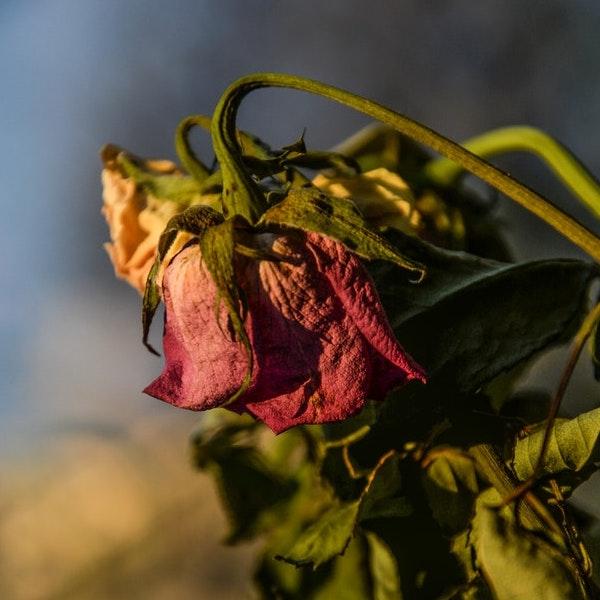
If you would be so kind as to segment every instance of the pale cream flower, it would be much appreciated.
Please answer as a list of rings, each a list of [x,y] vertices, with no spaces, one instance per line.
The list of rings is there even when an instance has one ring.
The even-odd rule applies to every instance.
[[[404,180],[398,175],[384,168],[378,168],[353,177],[343,178],[329,178],[320,174],[313,180],[313,184],[325,193],[340,198],[349,198],[354,202],[370,225],[379,228],[390,226],[408,232],[418,231],[421,225],[421,215],[415,208],[415,199],[411,190]]]
[[[325,193],[335,197],[351,199],[372,228],[383,229],[391,227],[442,245],[453,247],[464,239],[464,224],[459,210],[450,206],[432,190],[427,190],[421,196],[416,197],[405,181],[397,174],[382,167],[352,177],[340,178],[328,178],[320,173],[311,183]]]

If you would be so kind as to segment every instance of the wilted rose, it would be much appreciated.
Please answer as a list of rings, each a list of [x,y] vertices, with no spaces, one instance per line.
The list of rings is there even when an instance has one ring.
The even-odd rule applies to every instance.
[[[258,260],[236,255],[236,277],[247,301],[246,326],[254,362],[249,388],[228,408],[237,412],[250,412],[278,433],[298,424],[331,422],[343,419],[359,411],[368,399],[382,399],[389,390],[412,379],[425,380],[424,372],[405,352],[394,337],[374,286],[358,257],[340,243],[321,234],[298,232],[250,234],[253,247],[273,256],[276,260]],[[224,306],[214,313],[219,293],[196,244],[181,251],[166,269],[162,284],[165,307],[164,348],[166,363],[162,374],[145,389],[148,394],[180,407],[201,410],[224,405],[239,388],[249,367],[247,351],[228,326],[228,317]]]

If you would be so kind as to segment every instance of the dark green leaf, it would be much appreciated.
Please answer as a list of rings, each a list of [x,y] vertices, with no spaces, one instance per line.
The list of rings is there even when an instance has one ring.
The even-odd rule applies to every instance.
[[[401,586],[402,597],[410,599],[429,598],[439,598],[448,589],[461,583],[463,576],[458,562],[450,551],[448,539],[444,536],[433,519],[426,505],[426,498],[421,498],[422,506],[418,505],[415,497],[415,512],[408,517],[375,519],[361,523],[361,530],[374,533],[387,546],[394,557],[398,573],[398,579]]]
[[[260,562],[254,580],[264,600],[327,600],[339,598],[345,600],[363,600],[370,598],[369,589],[370,585],[366,553],[366,545],[362,539],[356,538],[350,542],[343,556],[339,556],[316,569],[298,568],[279,560],[273,560],[267,552]]]
[[[216,478],[220,496],[227,513],[230,529],[225,541],[230,545],[242,540],[251,539],[277,517],[273,512],[274,508],[290,499],[296,490],[295,483],[270,469],[259,453],[252,448],[233,448],[228,452],[223,454],[212,468]]]
[[[299,536],[290,550],[277,558],[298,566],[303,566],[312,564],[315,568],[344,552],[353,534],[360,507],[360,499],[356,501],[336,504],[324,513]]]
[[[323,565],[317,570],[304,568],[300,569],[282,561],[274,559],[267,550],[258,562],[253,579],[261,600],[304,600],[313,597],[314,593],[325,586],[332,573],[332,564]]]
[[[389,455],[380,461],[371,477],[370,483],[363,493],[359,516],[360,521],[381,518],[404,517],[409,516],[413,511],[412,506],[406,497],[400,495],[402,485],[398,455],[394,453]]]
[[[334,599],[353,600],[366,600],[369,596],[369,575],[367,569],[364,544],[363,540],[354,537],[342,556],[337,557],[333,562],[330,576],[319,589],[314,591],[314,596],[310,596],[311,600],[330,600]]]
[[[336,497],[343,501],[351,501],[359,497],[362,490],[364,489],[365,481],[364,477],[358,478],[351,477],[344,456],[344,449],[341,445],[337,447],[328,448],[322,460],[320,467],[320,476],[331,488]]]
[[[465,394],[477,389],[500,373],[514,366],[538,351],[565,340],[576,328],[584,314],[589,283],[597,272],[592,264],[576,260],[561,259],[538,261],[513,265],[486,260],[465,253],[445,251],[398,232],[391,232],[387,236],[403,255],[427,266],[427,278],[418,285],[411,285],[403,278],[400,270],[388,263],[374,263],[370,269],[397,337],[405,347],[427,370],[432,382]]]
[[[391,239],[404,254],[427,265],[428,277],[419,285],[407,284],[400,269],[388,263],[374,263],[370,269],[398,339],[404,347],[428,371],[428,385],[410,384],[390,394],[382,406],[369,434],[352,446],[351,454],[366,468],[389,448],[401,448],[404,442],[424,439],[435,422],[473,405],[476,392],[494,378],[545,349],[564,342],[576,331],[586,311],[589,284],[597,272],[593,265],[578,260],[552,260],[510,265],[483,260],[463,253],[443,251],[416,239],[397,234]]]
[[[334,501],[331,506],[303,531],[289,550],[281,555],[281,559],[299,566],[312,564],[316,567],[337,555],[343,553],[351,538],[358,523],[363,520],[388,517],[406,516],[412,514],[412,507],[406,499],[398,495],[400,488],[400,478],[397,455],[390,453],[381,459],[370,475],[367,485],[358,499],[344,502]]]

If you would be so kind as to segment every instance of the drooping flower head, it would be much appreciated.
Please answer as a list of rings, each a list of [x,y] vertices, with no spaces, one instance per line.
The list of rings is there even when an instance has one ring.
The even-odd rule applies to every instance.
[[[297,424],[332,422],[346,418],[360,410],[368,399],[381,400],[389,390],[412,379],[425,380],[423,371],[403,350],[394,337],[373,284],[357,256],[338,242],[323,235],[297,231],[288,233],[261,233],[254,235],[251,243],[269,258],[260,261],[237,254],[235,267],[238,283],[245,294],[247,310],[245,326],[250,341],[253,363],[251,382],[243,395],[227,408],[239,412],[250,412],[277,433]],[[166,362],[163,374],[144,390],[151,395],[181,407],[198,410],[224,405],[238,390],[250,365],[244,346],[226,326],[227,312],[223,306],[215,319],[218,291],[198,246],[193,246],[178,254],[166,271],[163,281],[163,294],[166,312],[164,347]]]
[[[224,406],[233,411],[251,413],[278,433],[294,425],[342,420],[359,411],[369,399],[380,400],[393,388],[413,379],[425,382],[424,370],[409,357],[395,338],[373,284],[357,253],[404,263],[386,242],[364,227],[355,206],[346,200],[328,197],[314,188],[290,192],[285,199],[266,212],[255,227],[243,219],[228,219],[207,207],[198,206],[173,219],[163,236],[158,263],[177,233],[176,223],[185,221],[188,231],[194,231],[198,240],[178,253],[164,272],[161,294],[153,290],[152,275],[145,299],[152,313],[160,295],[165,305],[164,353],[166,358],[163,373],[145,389],[148,394],[183,408],[198,410]],[[340,239],[291,225],[303,222],[315,229],[331,228]],[[231,289],[222,282],[233,281]],[[223,271],[231,268],[231,273],[225,277]]]

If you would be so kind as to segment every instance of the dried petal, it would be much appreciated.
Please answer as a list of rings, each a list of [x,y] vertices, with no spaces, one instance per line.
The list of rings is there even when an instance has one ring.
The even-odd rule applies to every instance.
[[[313,180],[313,184],[324,192],[339,198],[349,198],[355,203],[372,227],[382,227],[391,226],[406,232],[414,232],[420,230],[421,220],[419,212],[415,210],[415,199],[408,185],[400,176],[384,168],[378,168],[353,177],[337,178],[328,178],[323,175],[319,175]]]
[[[136,185],[132,179],[124,177],[115,164],[108,164],[102,172],[103,194],[104,205],[102,211],[109,226],[112,243],[104,244],[118,277],[124,279],[141,293],[143,293],[147,276],[155,257],[159,237],[169,219],[180,211],[182,207],[175,202],[160,200],[148,195]],[[152,161],[153,168],[164,173],[171,173],[175,171],[176,166],[168,161]]]

